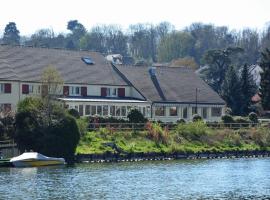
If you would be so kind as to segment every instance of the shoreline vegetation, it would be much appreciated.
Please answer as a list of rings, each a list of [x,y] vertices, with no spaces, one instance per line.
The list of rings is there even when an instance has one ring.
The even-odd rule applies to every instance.
[[[76,162],[99,162],[153,160],[184,159],[209,158],[249,157],[270,156],[270,129],[267,127],[257,127],[237,129],[231,129],[227,128],[221,129],[210,129],[203,121],[199,121],[191,123],[179,123],[174,129],[170,130],[163,128],[157,123],[147,122],[145,131],[121,131],[105,128],[100,128],[95,131],[88,132],[82,135],[76,150]]]

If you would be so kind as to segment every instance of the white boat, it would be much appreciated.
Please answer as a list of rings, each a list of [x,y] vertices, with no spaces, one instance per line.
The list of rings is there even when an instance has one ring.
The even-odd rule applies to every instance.
[[[33,167],[46,166],[57,165],[61,165],[65,164],[65,160],[64,158],[60,158],[48,157],[36,152],[25,152],[19,156],[11,158],[10,161],[13,165],[15,167]]]

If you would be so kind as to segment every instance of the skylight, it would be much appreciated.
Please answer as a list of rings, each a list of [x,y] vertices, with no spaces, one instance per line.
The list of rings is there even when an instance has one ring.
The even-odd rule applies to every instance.
[[[82,57],[82,62],[83,60],[86,64],[91,65],[95,64],[93,60],[89,57]]]

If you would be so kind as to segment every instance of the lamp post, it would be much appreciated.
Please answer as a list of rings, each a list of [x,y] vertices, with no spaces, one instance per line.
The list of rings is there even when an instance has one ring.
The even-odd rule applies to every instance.
[[[196,88],[195,92],[196,90],[195,95],[195,114],[198,114],[197,109],[198,105],[197,107],[198,97],[198,88]]]

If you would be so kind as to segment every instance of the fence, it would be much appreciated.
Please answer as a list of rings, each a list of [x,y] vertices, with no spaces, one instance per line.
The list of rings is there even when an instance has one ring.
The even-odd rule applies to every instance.
[[[147,126],[147,123],[90,123],[89,126],[88,130],[91,131],[97,130],[100,128],[106,128],[110,130],[119,131],[141,131],[146,130]],[[232,129],[236,129],[245,128],[247,129],[253,127],[258,127],[262,125],[259,123],[220,123],[214,122],[210,123],[210,122],[205,124],[212,129],[225,129],[223,128]],[[169,130],[173,130],[176,128],[177,124],[175,123],[159,123],[162,128],[166,128],[165,127]]]
[[[7,140],[3,141],[0,141],[0,148],[1,156],[4,158],[8,158],[16,156],[20,154],[16,144],[13,140]]]

